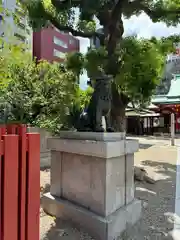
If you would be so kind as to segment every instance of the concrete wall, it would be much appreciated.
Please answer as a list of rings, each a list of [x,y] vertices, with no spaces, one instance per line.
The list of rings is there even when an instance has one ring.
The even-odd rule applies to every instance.
[[[41,168],[50,167],[51,161],[51,152],[47,147],[47,138],[51,136],[52,135],[48,132],[46,130],[35,127],[29,127],[28,130],[28,132],[36,132],[40,133],[41,148],[40,151],[40,166]]]

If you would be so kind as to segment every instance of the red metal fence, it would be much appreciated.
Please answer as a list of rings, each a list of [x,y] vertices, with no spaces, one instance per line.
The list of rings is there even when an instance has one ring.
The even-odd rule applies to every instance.
[[[26,133],[26,125],[11,125],[7,126],[0,126],[0,240],[39,240],[39,222],[40,200],[40,135],[37,133]]]

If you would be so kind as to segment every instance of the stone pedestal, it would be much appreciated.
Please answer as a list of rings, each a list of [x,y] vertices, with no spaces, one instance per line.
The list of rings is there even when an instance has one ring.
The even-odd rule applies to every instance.
[[[134,166],[134,152],[138,150],[138,142],[133,140],[125,140],[124,133],[91,133],[69,132],[62,132],[60,138],[52,138],[48,139],[48,146],[51,150],[52,155],[51,164],[51,186],[50,193],[45,194],[42,200],[43,208],[50,214],[63,219],[72,221],[79,226],[82,227],[98,240],[115,240],[125,230],[128,224],[134,224],[140,218],[141,212],[141,201],[134,199],[134,176],[133,172]]]

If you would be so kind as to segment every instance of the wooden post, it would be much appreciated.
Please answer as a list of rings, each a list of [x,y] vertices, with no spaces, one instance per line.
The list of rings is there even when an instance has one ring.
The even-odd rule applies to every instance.
[[[175,117],[174,113],[171,113],[171,146],[174,146],[175,144]]]
[[[18,235],[19,233],[18,240],[25,240],[26,238],[26,200],[27,202],[26,195],[26,153],[27,148],[26,133],[26,125],[20,125],[18,126],[19,144],[19,174],[19,201],[18,205],[19,215],[19,230]]]
[[[26,125],[11,125],[5,126],[1,125],[0,128],[0,240],[39,240],[39,221],[40,199],[40,135],[35,133],[26,134]]]
[[[3,172],[4,170],[3,177],[4,177],[3,182],[4,186],[3,187],[3,207],[2,212],[3,210],[2,219],[3,223],[2,226],[2,230],[3,240],[18,240],[18,143],[19,137],[16,135],[5,135],[4,137],[3,135],[4,143],[4,157]]]
[[[29,133],[27,134],[28,144],[27,175],[27,202],[26,206],[27,208],[26,215],[27,213],[26,220],[26,240],[39,240],[39,227],[40,199],[40,134],[33,133]]]
[[[4,190],[4,156],[3,158],[4,152],[4,143],[2,139],[2,136],[6,134],[6,129],[5,125],[0,125],[0,240],[4,240],[4,234],[3,236],[4,227],[3,229],[4,223],[3,221],[4,219],[3,215],[4,211],[3,198],[5,197],[3,196]]]

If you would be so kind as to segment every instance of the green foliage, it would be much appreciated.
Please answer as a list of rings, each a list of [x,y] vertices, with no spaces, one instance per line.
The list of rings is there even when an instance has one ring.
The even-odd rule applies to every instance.
[[[93,89],[90,87],[89,86],[86,90],[82,90],[79,88],[77,88],[77,90],[75,94],[74,101],[70,108],[69,115],[66,128],[71,128],[72,126],[76,126],[77,121],[78,123],[79,117],[82,112],[88,105],[93,92]]]
[[[115,81],[118,87],[118,90],[130,98],[132,101],[137,102],[137,101],[141,103],[149,100],[154,90],[157,85],[158,81],[161,77],[165,61],[165,55],[160,52],[158,44],[155,44],[148,40],[143,39],[139,39],[139,40],[135,37],[126,37],[121,43],[121,59],[119,68],[119,72],[116,76]]]
[[[174,43],[180,42],[179,36],[173,36],[166,38],[159,39],[153,38],[149,40],[145,39],[139,39],[138,40],[136,36],[124,38],[118,46],[115,53],[118,57],[117,68],[116,70],[115,81],[119,93],[122,93],[129,98],[134,102],[141,104],[149,100],[161,78],[164,67],[165,62],[165,58],[167,54],[174,51]],[[84,67],[87,71],[89,76],[93,78],[94,77],[101,73],[107,72],[107,65],[109,61],[107,52],[105,48],[102,47],[98,49],[90,49],[84,57],[84,60],[81,59],[84,64]]]
[[[77,28],[78,30],[88,32],[88,31],[91,32],[95,32],[96,28],[96,22],[95,21],[91,21],[81,20],[83,21],[79,21],[77,25]]]
[[[75,98],[74,104],[78,106],[79,110],[81,111],[85,108],[87,107],[93,92],[93,89],[90,87],[89,87],[85,90],[81,90],[80,87],[77,91],[76,100]]]
[[[82,54],[78,52],[73,53],[75,52],[71,53],[69,53],[66,58],[66,63],[65,61],[66,68],[72,71],[78,76],[82,73],[84,64],[84,59]]]
[[[12,69],[17,62],[18,62],[19,65],[23,65],[26,61],[27,62],[31,61],[32,57],[28,52],[25,53],[26,46],[24,44],[14,45],[10,42],[14,42],[10,40],[8,41],[11,43],[7,43],[3,38],[0,38],[0,45],[4,47],[0,50],[0,77],[1,75],[0,82],[0,90],[6,86],[13,78],[14,77],[11,71],[11,67]]]
[[[85,59],[85,63],[84,65],[87,71],[89,77],[95,77],[100,75],[104,73],[105,73],[105,67],[107,63],[107,52],[105,48],[103,47],[98,48],[100,49],[89,49],[86,55]]]
[[[86,69],[90,78],[105,73],[113,75],[119,91],[136,100],[143,101],[143,98],[148,99],[157,83],[161,73],[165,54],[174,48],[171,42],[179,40],[179,37],[162,38],[160,41],[154,38],[149,41],[141,39],[130,38],[122,39],[123,29],[123,23],[122,16],[129,18],[134,15],[138,15],[144,12],[155,22],[162,21],[169,25],[177,25],[180,21],[180,1],[176,0],[148,0],[121,1],[103,0],[88,0],[72,1],[68,0],[63,2],[58,0],[33,0],[25,2],[24,5],[28,11],[31,22],[32,23],[41,27],[48,23],[51,23],[61,30],[67,30],[76,36],[89,37],[99,36],[102,46],[98,49],[90,49],[86,55],[84,61],[80,54],[72,55],[68,58],[67,67],[72,68],[75,73],[80,75],[83,65]],[[96,23],[95,19],[97,19],[105,30],[103,34],[95,33],[96,27]],[[75,8],[79,10],[79,14],[78,19],[75,18]],[[121,45],[119,46],[121,40]]]
[[[72,103],[73,102],[77,87],[77,76],[72,71],[64,70],[66,71],[61,71],[58,64],[53,64],[43,61],[36,65],[35,61],[30,58],[28,53],[24,52],[20,46],[11,46],[7,51],[9,52],[3,51],[3,55],[1,55],[0,70],[3,74],[3,79],[1,78],[3,84],[1,88],[1,96],[0,101],[1,113],[4,108],[6,113],[0,115],[5,117],[0,121],[13,122],[29,123],[40,127],[47,128],[53,132],[57,132],[64,123],[68,114],[68,110]]]
[[[52,5],[51,0],[44,0],[46,1],[40,0],[33,0],[31,1],[19,1],[22,5],[24,9],[24,10],[28,11],[29,15],[29,22],[32,27],[37,30],[43,27],[46,27],[51,23],[53,24],[54,21],[56,21],[60,24],[64,25],[68,24],[68,26],[73,26],[74,20],[74,9],[69,8],[65,9],[60,9],[57,11],[56,7]],[[51,21],[50,20],[51,17]]]
[[[31,25],[35,28],[46,26],[52,24],[60,30],[66,31],[71,33],[75,36],[90,38],[94,37],[98,37],[102,46],[99,50],[93,49],[89,50],[84,59],[79,56],[71,56],[68,60],[69,68],[71,68],[77,57],[77,62],[73,68],[73,72],[80,73],[83,65],[87,70],[88,74],[91,78],[104,73],[113,75],[119,94],[122,103],[127,104],[127,99],[137,102],[143,102],[148,101],[155,88],[159,78],[161,77],[164,62],[164,57],[166,53],[173,49],[173,42],[175,37],[167,39],[163,38],[160,41],[156,39],[152,39],[148,41],[143,39],[138,40],[135,38],[122,38],[124,31],[123,17],[128,18],[134,15],[146,14],[151,18],[153,22],[157,22],[162,21],[169,25],[177,26],[180,21],[180,0],[144,0],[124,1],[120,0],[116,1],[108,0],[85,0],[73,1],[69,0],[65,1],[53,0],[32,0],[26,1],[21,0],[25,8],[28,12]],[[103,33],[97,33],[96,30],[97,19],[103,28]],[[75,9],[79,9],[79,17],[75,16]]]
[[[65,1],[53,0],[34,0],[26,1],[20,0],[28,11],[33,27],[41,27],[46,25],[50,21],[54,23],[56,22],[57,27],[61,25],[68,26],[73,26],[77,25],[79,29],[83,32],[92,32],[95,30],[95,26],[94,17],[101,21],[101,25],[105,24],[104,15],[107,21],[108,19],[108,11],[106,10],[112,11],[115,7],[115,1],[109,0],[85,0],[73,1],[69,0]],[[127,19],[134,15],[138,15],[144,11],[154,22],[163,21],[170,25],[177,25],[180,21],[180,2],[177,0],[156,0],[158,1],[150,0],[136,0],[132,1],[121,1],[121,7],[117,6],[119,14],[118,14],[120,19],[122,13]],[[76,23],[74,12],[74,8],[79,8],[80,11],[79,20],[77,24]]]

